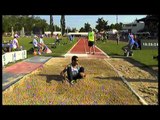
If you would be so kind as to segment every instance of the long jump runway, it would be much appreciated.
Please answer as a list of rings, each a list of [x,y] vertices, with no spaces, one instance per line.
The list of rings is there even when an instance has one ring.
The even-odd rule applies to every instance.
[[[3,69],[2,78],[2,89],[4,90],[11,86],[11,85],[15,83],[27,74],[30,73],[38,68],[43,66],[44,63],[48,61],[51,57],[46,57],[36,56],[25,60],[21,62],[19,62],[13,65]]]
[[[73,56],[74,55],[78,55],[76,56],[81,57],[96,58],[108,58],[110,57],[95,45],[95,54],[93,55],[91,50],[91,54],[89,54],[88,40],[85,38],[80,38],[76,44],[65,54],[65,57]]]

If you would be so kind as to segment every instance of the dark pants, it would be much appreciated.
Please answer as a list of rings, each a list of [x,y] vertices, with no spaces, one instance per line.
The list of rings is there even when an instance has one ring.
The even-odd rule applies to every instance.
[[[91,47],[94,45],[94,41],[88,41],[88,46]]]
[[[60,39],[56,39],[55,44],[58,44],[56,43],[60,44]]]
[[[67,75],[70,83],[73,79],[74,80],[81,79],[82,77],[80,74],[80,72],[84,72],[84,68],[82,67],[80,67],[79,71],[77,76],[73,77],[71,69],[71,67],[68,67],[67,70]]]
[[[127,44],[129,45],[122,47],[122,51],[123,49],[126,54],[129,53],[129,54],[133,53],[132,48],[133,48],[133,44],[131,45]]]

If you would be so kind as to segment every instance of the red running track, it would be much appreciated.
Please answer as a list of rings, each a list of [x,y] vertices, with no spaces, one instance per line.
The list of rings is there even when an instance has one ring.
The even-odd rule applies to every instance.
[[[88,40],[84,38],[80,38],[78,42],[70,51],[70,53],[79,54],[84,54],[89,53]],[[95,51],[98,52],[102,52],[100,50],[96,48]]]
[[[22,74],[30,73],[30,72],[35,70],[39,67],[43,65],[42,63],[37,63],[25,62],[21,61],[23,62],[19,62],[9,67],[5,68],[5,70],[3,71],[8,72],[14,74],[21,74],[24,73]]]
[[[110,57],[108,56],[101,50],[97,47],[95,49],[95,55],[90,54],[86,54],[89,53],[88,40],[85,38],[80,38],[73,48],[67,53],[72,54],[85,54],[88,56],[86,57],[95,58],[105,58],[108,57],[106,58]]]

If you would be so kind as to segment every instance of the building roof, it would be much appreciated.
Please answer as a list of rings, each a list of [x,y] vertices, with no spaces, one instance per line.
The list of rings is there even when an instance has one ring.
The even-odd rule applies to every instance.
[[[156,15],[149,15],[151,16],[147,16],[147,17],[136,20],[137,22],[141,21],[145,21],[143,22],[148,21],[159,21],[158,16]]]

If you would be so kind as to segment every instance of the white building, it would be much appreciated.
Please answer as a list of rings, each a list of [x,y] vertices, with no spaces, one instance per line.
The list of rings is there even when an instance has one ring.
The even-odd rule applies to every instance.
[[[112,29],[112,30],[106,32],[109,34],[116,34],[118,31],[116,29]]]
[[[68,35],[81,36],[88,36],[88,32],[70,32],[66,35]]]
[[[45,31],[44,33],[48,36],[49,35],[51,35],[51,31]],[[57,35],[57,34],[61,35],[61,32],[55,31],[57,32],[53,32],[53,35]]]
[[[134,35],[135,34],[140,30],[144,29],[145,23],[143,22],[138,22],[134,21],[136,22],[125,24],[123,24],[122,29],[125,30],[131,31]]]

